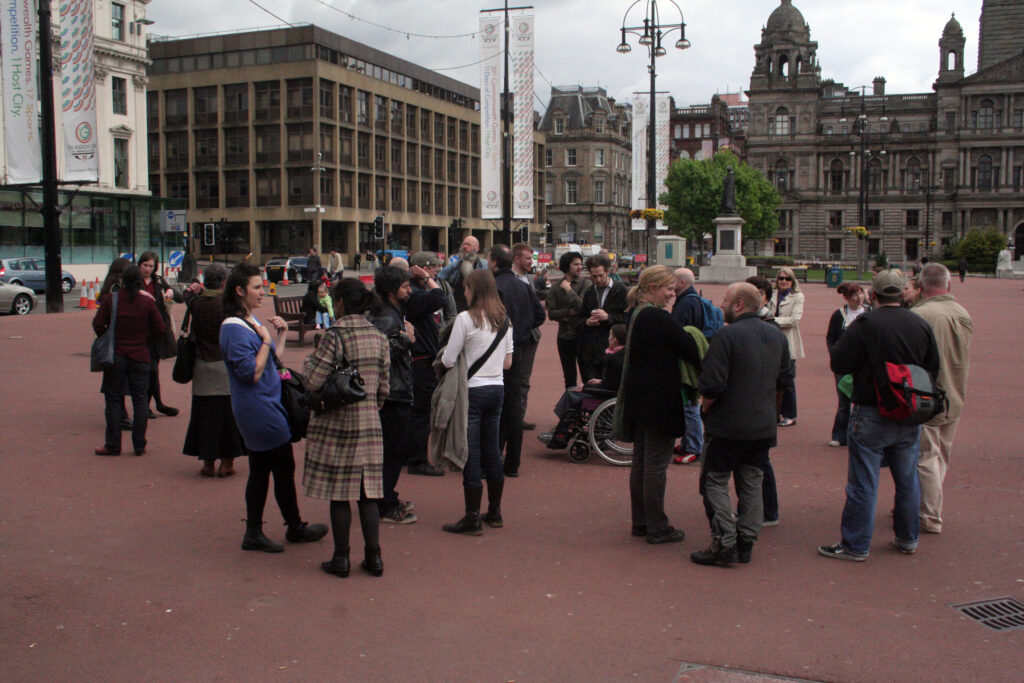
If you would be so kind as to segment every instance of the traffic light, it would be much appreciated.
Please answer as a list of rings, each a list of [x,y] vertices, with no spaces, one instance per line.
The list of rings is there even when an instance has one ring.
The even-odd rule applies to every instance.
[[[215,224],[211,223],[205,223],[204,226],[204,246],[215,246]]]
[[[385,236],[384,233],[384,216],[378,216],[374,218],[373,225],[374,239],[379,240],[383,240]]]

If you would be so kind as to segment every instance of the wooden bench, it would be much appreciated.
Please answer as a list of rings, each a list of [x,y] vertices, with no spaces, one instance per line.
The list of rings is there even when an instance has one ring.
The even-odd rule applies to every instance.
[[[288,329],[296,331],[298,335],[298,342],[300,345],[304,343],[304,336],[306,332],[314,329],[314,325],[309,325],[304,322],[305,316],[302,310],[303,296],[292,296],[288,297],[274,296],[274,314],[285,320],[288,325]]]

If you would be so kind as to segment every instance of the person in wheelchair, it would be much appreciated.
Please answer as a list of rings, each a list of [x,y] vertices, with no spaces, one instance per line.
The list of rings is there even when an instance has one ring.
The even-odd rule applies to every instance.
[[[572,388],[566,390],[556,405],[554,412],[560,419],[552,432],[546,432],[538,435],[539,440],[549,448],[557,450],[565,449],[571,439],[573,427],[579,416],[581,407],[586,399],[599,399],[599,402],[616,396],[621,382],[625,355],[627,328],[626,324],[616,324],[611,327],[609,334],[609,345],[605,353],[605,364],[604,379],[591,379],[579,390]]]

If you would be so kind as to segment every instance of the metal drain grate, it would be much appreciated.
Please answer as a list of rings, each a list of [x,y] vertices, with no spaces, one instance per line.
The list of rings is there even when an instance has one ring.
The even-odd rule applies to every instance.
[[[953,605],[952,607],[971,618],[994,630],[1001,631],[1016,629],[1024,629],[1024,604],[1015,599],[1008,597],[1003,597],[989,600]]]

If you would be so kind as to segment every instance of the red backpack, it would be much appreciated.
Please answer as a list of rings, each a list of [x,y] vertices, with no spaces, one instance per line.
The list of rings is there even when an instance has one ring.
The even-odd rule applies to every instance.
[[[945,392],[937,387],[934,380],[928,371],[916,364],[902,364],[880,361],[877,343],[866,318],[862,323],[873,372],[878,411],[880,416],[891,421],[908,425],[918,425],[927,422],[949,405]]]

